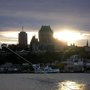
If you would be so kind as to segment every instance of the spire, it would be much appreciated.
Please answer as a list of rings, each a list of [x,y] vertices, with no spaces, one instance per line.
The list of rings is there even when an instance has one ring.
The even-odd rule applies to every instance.
[[[23,25],[22,27],[22,32],[23,30]]]

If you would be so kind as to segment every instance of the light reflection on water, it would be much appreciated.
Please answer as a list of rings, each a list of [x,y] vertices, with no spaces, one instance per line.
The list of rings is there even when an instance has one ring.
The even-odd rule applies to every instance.
[[[62,82],[59,82],[57,86],[57,89],[55,90],[87,90],[85,88],[85,84],[80,83],[71,81],[66,81]]]

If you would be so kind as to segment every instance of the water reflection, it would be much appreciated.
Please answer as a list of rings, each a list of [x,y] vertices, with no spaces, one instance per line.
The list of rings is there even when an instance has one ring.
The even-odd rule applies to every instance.
[[[56,90],[85,90],[85,84],[80,83],[71,81],[65,81],[63,82],[59,82]]]

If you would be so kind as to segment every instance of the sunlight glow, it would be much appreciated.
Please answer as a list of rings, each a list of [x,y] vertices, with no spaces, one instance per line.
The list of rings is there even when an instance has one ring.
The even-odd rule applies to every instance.
[[[54,36],[53,34],[54,38],[55,38],[59,40],[64,41],[69,45],[73,44],[73,43],[77,45],[79,45],[80,43],[80,45],[84,45],[85,42],[83,42],[83,44],[82,43],[82,42],[79,41],[84,40],[86,39],[87,41],[90,36],[90,34],[77,32],[75,31],[76,30],[72,31],[68,29],[69,30],[65,30],[61,29],[63,30],[59,32],[54,32]],[[20,30],[16,31],[4,31],[0,32],[0,43],[14,44],[18,44],[18,33],[20,33]],[[29,30],[25,30],[25,31],[27,34],[28,39],[28,43],[29,45],[32,38],[32,36],[34,36],[35,35],[37,39],[38,37],[38,32],[33,31],[35,32],[32,31],[31,33]]]
[[[28,36],[28,44],[30,44],[30,42],[33,36],[36,36],[34,37],[38,38],[38,32],[27,32]]]
[[[0,41],[1,43],[14,44],[18,44],[18,34],[21,32],[15,32],[10,31],[6,32],[0,32],[0,34],[2,37],[1,36]],[[35,35],[37,39],[38,37],[38,33],[36,32],[25,32],[27,33],[28,43],[29,45],[32,37],[33,36]]]
[[[85,90],[85,84],[78,83],[78,82],[69,81],[66,81],[58,83],[58,85],[57,90]]]
[[[17,39],[18,39],[17,35],[18,37],[18,32],[6,31],[8,32],[0,32],[1,38],[0,36],[0,41],[1,43],[12,44],[17,44]]]
[[[14,38],[18,36],[18,32],[14,32],[8,31],[9,32],[4,32],[0,33],[3,35],[1,36],[8,37]]]
[[[69,44],[76,43],[74,42],[83,38],[80,34],[80,33],[72,31],[68,31],[67,30],[63,31],[54,33],[54,37],[60,40],[67,42]]]

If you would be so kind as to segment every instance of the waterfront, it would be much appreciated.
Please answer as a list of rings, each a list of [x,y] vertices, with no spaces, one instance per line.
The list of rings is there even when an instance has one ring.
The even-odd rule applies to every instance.
[[[0,74],[0,90],[89,90],[90,86],[90,74],[88,73],[55,73],[53,74]],[[69,84],[66,84],[67,83]],[[75,86],[76,85],[78,86]]]

